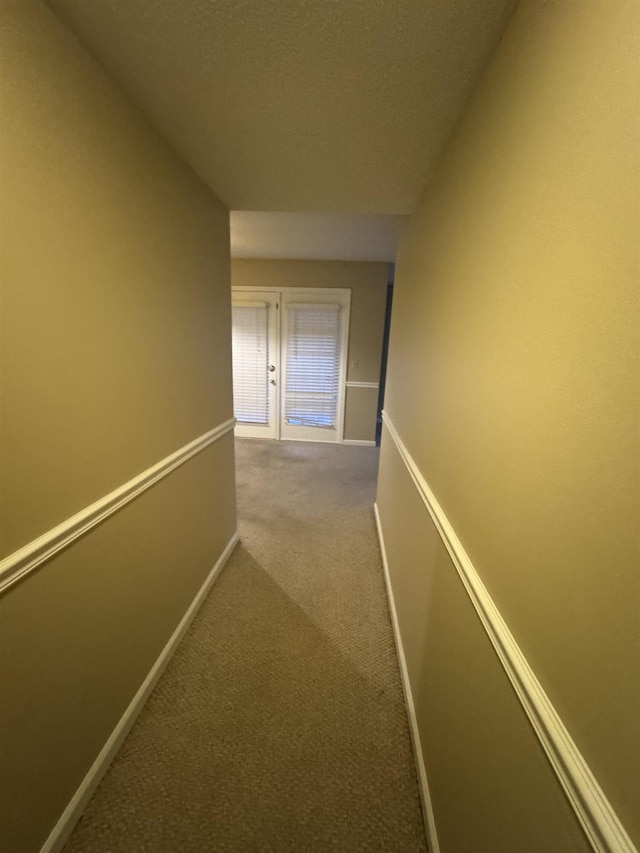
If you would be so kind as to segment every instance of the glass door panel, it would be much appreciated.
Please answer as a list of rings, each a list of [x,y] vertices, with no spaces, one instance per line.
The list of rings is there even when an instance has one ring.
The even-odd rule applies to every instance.
[[[329,442],[341,441],[344,377],[345,324],[348,320],[344,299],[338,291],[326,290],[324,294],[282,293],[282,349],[281,438]]]

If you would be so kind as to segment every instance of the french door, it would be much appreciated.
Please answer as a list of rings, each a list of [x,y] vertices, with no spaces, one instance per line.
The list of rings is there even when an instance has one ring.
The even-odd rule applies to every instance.
[[[237,421],[236,432],[237,436],[332,442],[341,442],[343,433],[346,356],[350,300],[350,291],[339,289],[286,288],[276,291],[235,288],[232,299],[233,337],[234,411]]]

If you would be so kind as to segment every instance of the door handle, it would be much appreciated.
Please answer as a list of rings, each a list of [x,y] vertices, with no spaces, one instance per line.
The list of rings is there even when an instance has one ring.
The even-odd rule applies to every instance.
[[[269,368],[269,372],[274,372],[276,368],[275,369],[275,365],[270,365]]]
[[[271,384],[275,386],[276,384],[276,383],[275,379],[271,379],[270,381],[270,385]]]

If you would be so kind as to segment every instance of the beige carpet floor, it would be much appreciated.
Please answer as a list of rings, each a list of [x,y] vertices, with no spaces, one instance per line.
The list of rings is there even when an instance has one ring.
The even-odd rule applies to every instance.
[[[417,785],[373,519],[377,454],[374,448],[245,440],[236,442],[241,543],[231,557],[68,842],[64,853],[306,853],[397,851],[408,853],[426,850]]]

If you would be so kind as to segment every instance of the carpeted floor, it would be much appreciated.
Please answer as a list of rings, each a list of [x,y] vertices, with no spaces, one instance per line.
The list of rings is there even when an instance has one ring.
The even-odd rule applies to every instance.
[[[404,853],[426,850],[417,785],[373,519],[377,450],[364,447],[245,440],[236,442],[241,545],[236,549],[65,847],[65,853],[306,853],[397,851]]]

